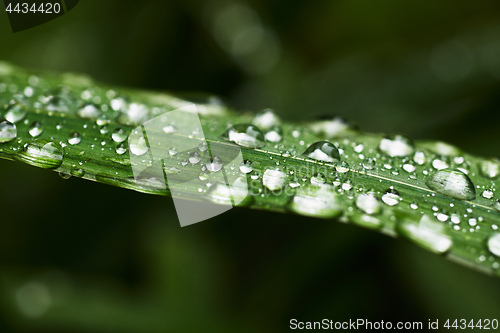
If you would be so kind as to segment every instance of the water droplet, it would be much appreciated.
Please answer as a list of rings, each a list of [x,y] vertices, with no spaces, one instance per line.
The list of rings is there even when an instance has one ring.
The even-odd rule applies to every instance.
[[[130,152],[135,155],[139,155],[137,156],[143,155],[149,151],[149,147],[147,145],[145,138],[142,136],[136,137],[138,136],[134,136],[133,139],[129,139],[129,144]]]
[[[109,124],[111,122],[109,118],[106,114],[102,114],[96,118],[96,123],[98,126],[103,126]]]
[[[196,164],[200,162],[201,158],[200,154],[197,152],[193,152],[189,154],[189,156],[188,161],[192,164]]]
[[[8,121],[5,120],[0,122],[0,143],[4,143],[12,141],[17,137],[17,130],[16,125]]]
[[[18,153],[15,157],[16,159],[31,165],[43,168],[55,168],[59,167],[62,163],[64,152],[62,146],[55,142],[50,140],[44,139],[37,139],[26,145],[24,149]]]
[[[241,146],[251,148],[261,148],[266,144],[264,135],[262,131],[257,127],[253,125],[245,124],[238,124],[240,125],[235,125],[230,128],[223,134],[223,138],[224,138]]]
[[[431,175],[426,184],[430,189],[453,198],[463,200],[473,200],[476,198],[474,185],[468,176],[464,173],[458,170],[444,169],[437,171]]]
[[[280,125],[281,124],[281,120],[280,119],[273,110],[268,108],[264,110],[256,115],[255,116],[252,122],[255,125],[259,128],[264,129],[262,130],[267,130],[274,126]]]
[[[253,171],[253,164],[252,162],[248,160],[243,160],[245,161],[242,161],[239,168],[242,173],[247,174]]]
[[[207,160],[206,167],[208,171],[213,172],[217,172],[221,170],[223,165],[223,164],[220,158],[216,156],[215,157],[211,157]]]
[[[279,126],[272,126],[267,132],[265,136],[266,140],[274,143],[281,142],[283,138],[283,131],[281,127]]]
[[[425,144],[427,148],[440,155],[449,156],[456,156],[461,154],[461,152],[458,148],[447,143],[438,141],[439,142],[433,142]]]
[[[449,164],[447,162],[440,159],[434,159],[432,162],[432,167],[436,169],[436,170],[440,170],[449,168]]]
[[[409,173],[415,172],[416,168],[414,165],[406,163],[406,164],[403,165],[403,170],[404,170]]]
[[[340,161],[340,155],[338,149],[331,143],[327,141],[319,141],[309,146],[303,154],[303,156],[316,160],[324,162],[336,162]]]
[[[116,153],[120,155],[124,154],[127,150],[126,144],[122,143],[120,144],[116,147]]]
[[[400,197],[397,191],[392,189],[390,190],[388,190],[381,198],[382,202],[389,206],[394,206],[398,204],[400,200]]]
[[[495,255],[500,257],[500,233],[494,233],[488,240],[487,242],[488,250]]]
[[[74,145],[76,145],[80,143],[82,139],[81,134],[78,133],[78,132],[74,132],[70,134],[68,140],[69,144]]]
[[[482,194],[483,197],[489,199],[491,199],[492,198],[494,194],[492,190],[484,190]]]
[[[54,95],[50,95],[46,98],[45,103],[45,109],[49,111],[57,112],[61,113],[65,113],[69,112],[72,108],[73,104],[73,97],[67,92],[63,89],[59,89]]]
[[[414,145],[412,140],[406,136],[400,135],[394,135],[393,137],[387,138],[382,139],[379,146],[379,149],[386,154],[392,157],[402,157],[407,156],[413,153],[414,149]]]
[[[446,226],[436,221],[432,221],[427,215],[423,215],[419,222],[412,221],[411,219],[405,219],[398,223],[396,230],[404,237],[414,242],[430,251],[441,254],[446,252],[452,247],[452,240],[445,232]]]
[[[373,158],[368,158],[364,160],[362,165],[364,169],[370,170],[374,168],[376,164],[376,160]]]
[[[176,148],[174,147],[173,147],[169,149],[169,153],[171,156],[175,156],[178,152]]]
[[[43,126],[40,122],[36,121],[37,122],[33,122],[29,127],[29,133],[32,137],[36,137],[42,134],[43,130],[44,130]]]
[[[85,173],[85,171],[81,169],[72,169],[70,172],[71,175],[77,177],[83,177]]]
[[[172,125],[168,125],[162,128],[162,129],[165,134],[172,134],[176,132],[178,130]]]
[[[143,123],[148,120],[149,109],[144,105],[136,103],[132,103],[126,108],[121,110],[121,112],[117,118],[118,123],[125,125],[132,126],[137,126]]]
[[[496,179],[500,174],[500,161],[494,158],[490,158],[492,159],[482,161],[480,162],[479,167],[482,175],[490,179]]]
[[[416,151],[418,152],[415,152],[413,160],[419,165],[423,165],[425,163],[426,159],[426,157],[424,153],[420,151]]]
[[[286,175],[283,171],[279,170],[272,169],[268,169],[264,172],[263,179],[263,185],[269,189],[269,190],[274,191],[282,189],[284,187],[286,180]]]
[[[338,136],[350,129],[350,124],[344,119],[340,117],[336,117],[332,119],[318,121],[316,122],[310,123],[309,127],[314,133],[318,135],[322,135],[327,138],[330,139]]]
[[[94,104],[88,103],[90,104],[86,104],[80,108],[77,112],[78,116],[84,119],[96,120],[97,118],[101,113],[100,109]]]
[[[27,113],[27,110],[25,106],[19,103],[17,103],[9,106],[5,115],[5,119],[12,123],[15,123],[20,121],[23,120]]]
[[[340,173],[344,174],[350,171],[350,165],[345,161],[342,161],[335,163],[335,170]]]
[[[219,182],[210,187],[207,193],[207,199],[217,204],[227,205],[231,205],[235,204],[239,206],[248,204],[251,200],[251,196],[248,195],[248,187],[246,178],[243,176],[236,179],[233,183],[231,187],[224,183]]]
[[[112,136],[113,141],[120,143],[126,140],[128,136],[126,131],[121,128],[118,128],[113,131]]]
[[[360,194],[356,199],[356,206],[362,211],[367,214],[371,215],[380,213],[382,208],[378,199],[371,193]]]
[[[201,142],[198,146],[198,150],[201,152],[206,152],[208,149],[208,145],[206,141]]]
[[[331,186],[319,186],[309,185],[297,189],[297,193],[294,195],[289,204],[289,209],[294,212],[302,215],[326,218],[337,217],[342,211],[342,205],[340,199],[340,197]]]

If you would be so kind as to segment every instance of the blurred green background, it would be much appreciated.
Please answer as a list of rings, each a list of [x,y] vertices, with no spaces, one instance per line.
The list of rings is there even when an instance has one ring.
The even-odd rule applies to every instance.
[[[287,332],[292,317],[306,322],[326,318],[338,321],[361,318],[376,321],[468,319],[500,318],[500,281],[450,262],[402,241],[338,222],[265,212],[236,209],[203,223],[180,229],[171,199],[151,196],[78,179],[63,180],[55,173],[8,161],[0,161],[0,332]],[[12,34],[5,14],[0,12],[0,59],[37,70],[84,72],[102,82],[123,86],[191,94],[200,92],[217,95],[238,110],[276,109],[286,120],[299,121],[340,114],[367,131],[408,134],[415,139],[445,140],[478,155],[499,157],[500,95],[500,1],[400,1],[396,0],[294,1],[275,0],[229,1],[170,0],[166,1],[83,0],[71,12],[40,27]]]

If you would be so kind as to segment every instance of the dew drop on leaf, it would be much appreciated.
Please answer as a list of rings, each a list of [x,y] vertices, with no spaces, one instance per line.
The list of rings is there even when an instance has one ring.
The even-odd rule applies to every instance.
[[[47,168],[47,169],[59,167],[62,163],[64,151],[61,145],[53,141],[45,139],[37,139],[26,145],[26,147],[15,156],[16,159],[25,163],[42,168]]]
[[[128,136],[126,131],[121,128],[118,128],[114,130],[112,134],[112,138],[114,142],[120,143],[126,140]]]
[[[37,137],[42,134],[44,129],[42,124],[40,122],[36,121],[29,126],[29,134],[33,137]]]
[[[97,120],[98,117],[101,113],[100,109],[94,104],[86,104],[80,108],[77,112],[78,116],[84,119]]]
[[[336,146],[331,143],[327,141],[320,141],[314,143],[307,148],[303,154],[305,157],[319,161],[326,162],[336,162],[340,161],[340,155],[338,150]]]
[[[453,198],[463,200],[474,200],[476,196],[474,185],[470,179],[466,174],[459,170],[443,169],[432,174],[427,181],[426,184],[430,189]]]
[[[262,182],[263,180],[263,185],[269,189],[269,190],[274,191],[282,189],[285,185],[286,179],[286,175],[283,171],[279,170],[272,169],[268,169],[264,172]]]
[[[224,133],[222,137],[241,146],[249,148],[261,148],[266,144],[265,140],[265,136],[263,132],[257,127],[253,125],[247,124],[239,124],[231,127]]]
[[[283,131],[281,127],[279,126],[273,126],[266,132],[265,136],[266,140],[270,142],[277,143],[282,141],[283,137]]]
[[[400,235],[433,252],[441,254],[445,253],[452,247],[452,240],[445,232],[446,226],[439,222],[431,220],[428,215],[423,215],[419,222],[409,219],[404,219],[399,222],[396,229]]]
[[[373,193],[366,193],[358,196],[355,203],[358,208],[365,213],[370,215],[377,214],[381,212],[381,207],[380,203]]]
[[[221,160],[218,156],[216,156],[208,158],[206,165],[207,170],[211,172],[217,172],[221,170],[223,165],[222,161]]]
[[[252,121],[253,124],[258,127],[264,130],[267,130],[274,126],[280,125],[281,124],[281,120],[280,119],[277,115],[274,110],[268,108],[257,114]]]
[[[488,250],[495,255],[500,257],[500,233],[495,233],[490,237],[488,238],[487,242]]]
[[[69,144],[74,145],[76,145],[80,143],[82,139],[81,134],[77,132],[74,132],[70,134],[68,140]]]
[[[16,125],[8,121],[5,120],[0,122],[0,143],[4,143],[12,141],[17,137],[17,130]]]
[[[494,158],[486,160],[484,160],[479,163],[479,168],[483,176],[490,179],[496,179],[500,174],[500,161]]]
[[[9,106],[5,115],[5,119],[12,123],[15,123],[20,121],[23,120],[26,115],[27,111],[26,107],[20,103],[16,103]]]
[[[400,201],[400,197],[397,191],[396,190],[390,189],[381,197],[382,202],[389,206],[396,206],[399,202]]]
[[[148,147],[145,139],[142,135],[138,137],[134,136],[130,141],[130,137],[129,140],[129,148],[131,153],[135,155],[140,156],[145,154],[149,151],[149,147]]]
[[[243,160],[245,161],[242,161],[239,168],[242,173],[247,174],[253,171],[253,164],[252,162],[248,160]]]
[[[394,135],[393,137],[387,138],[382,139],[380,143],[379,148],[382,152],[392,157],[402,157],[407,156],[413,153],[414,149],[414,145],[412,140],[406,136],[400,135]]]
[[[292,198],[288,206],[289,209],[294,212],[302,215],[326,218],[336,217],[341,213],[343,208],[340,199],[340,197],[331,186],[322,185],[322,186],[309,185],[298,189],[296,193]]]

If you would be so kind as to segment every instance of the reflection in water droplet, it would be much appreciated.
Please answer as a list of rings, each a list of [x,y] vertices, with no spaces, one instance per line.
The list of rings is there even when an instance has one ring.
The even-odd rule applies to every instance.
[[[5,120],[0,122],[0,143],[4,143],[12,141],[17,137],[17,130],[16,125],[10,122]]]
[[[371,215],[380,213],[382,208],[378,199],[371,193],[360,194],[356,199],[356,206],[362,211],[367,214]]]
[[[413,153],[414,149],[414,145],[412,140],[406,136],[400,135],[395,135],[390,138],[385,138],[381,140],[379,147],[380,150],[386,154],[392,157],[400,157],[407,156]]]
[[[324,162],[336,162],[340,161],[340,155],[338,149],[331,143],[327,141],[319,141],[309,146],[303,154],[303,156],[316,160]]]
[[[468,176],[464,173],[458,170],[445,169],[437,171],[431,175],[426,184],[430,189],[453,198],[463,200],[473,200],[476,198],[474,185]]]
[[[27,111],[26,107],[20,103],[16,103],[9,106],[5,115],[5,119],[12,123],[15,123],[20,121],[23,120],[26,115]]]
[[[30,143],[21,151],[15,156],[16,159],[26,163],[32,165],[43,168],[55,168],[59,167],[62,163],[64,152],[63,147],[56,142],[44,139],[37,139]]]
[[[29,127],[29,133],[32,137],[36,137],[42,134],[44,129],[42,124],[40,122],[36,121],[37,122],[33,122]]]
[[[288,206],[290,210],[301,215],[329,218],[338,216],[342,211],[342,205],[340,199],[340,197],[331,186],[324,185],[320,186],[309,185],[297,189],[297,193],[293,197]]]
[[[240,125],[235,125],[230,128],[223,134],[223,138],[233,142],[241,146],[251,148],[261,148],[266,144],[264,135],[262,131],[257,127],[253,125],[245,124],[238,124]]]
[[[69,144],[74,145],[76,145],[80,143],[82,139],[81,135],[78,132],[74,132],[70,134],[68,140]]]
[[[120,143],[126,140],[128,136],[126,131],[121,128],[118,128],[113,131],[112,136],[113,141]]]
[[[247,174],[253,171],[253,164],[252,162],[248,160],[243,160],[245,161],[242,161],[239,168],[242,173]]]
[[[281,189],[285,186],[286,179],[286,175],[283,171],[271,169],[267,169],[264,173],[263,178],[263,185],[267,187],[269,190],[274,191]]]

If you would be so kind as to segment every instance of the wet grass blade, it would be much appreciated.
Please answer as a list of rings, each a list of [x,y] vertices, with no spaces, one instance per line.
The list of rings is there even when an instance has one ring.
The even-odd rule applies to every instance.
[[[284,123],[270,110],[257,115],[235,113],[216,101],[196,104],[208,146],[230,145],[229,140],[239,144],[244,161],[227,169],[235,179],[246,179],[250,187],[238,198],[239,205],[266,210],[279,211],[348,222],[394,236],[401,236],[431,251],[485,272],[500,276],[500,234],[497,230],[500,222],[500,205],[495,197],[500,167],[498,160],[477,157],[443,142],[415,142],[401,135],[391,136],[360,132],[341,119],[334,119],[302,124]],[[139,141],[130,147],[128,138],[137,127],[148,120],[191,103],[167,94],[110,87],[94,82],[88,77],[70,74],[34,74],[4,63],[0,64],[0,157],[54,170],[65,176],[74,176],[152,194],[169,195],[169,190],[150,186],[156,179],[146,178],[142,182],[135,180],[130,156],[141,149]],[[205,200],[217,203],[232,203],[236,197],[229,197],[225,187],[214,180],[220,169],[216,161],[207,161],[206,149],[199,147],[190,152],[178,151],[169,146],[163,154],[174,158],[178,166],[164,169],[165,174],[184,171],[199,178],[203,186],[186,185],[179,195],[188,199],[201,192]],[[173,125],[162,130],[172,135],[177,135]]]

